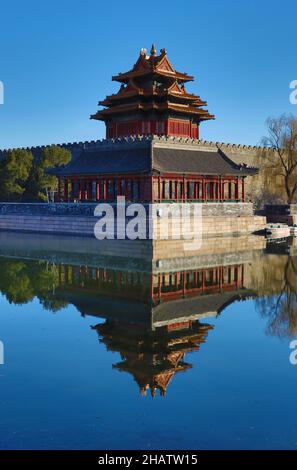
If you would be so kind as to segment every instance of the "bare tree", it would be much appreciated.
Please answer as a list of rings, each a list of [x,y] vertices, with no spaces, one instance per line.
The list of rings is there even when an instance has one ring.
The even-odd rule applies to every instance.
[[[268,118],[267,123],[268,135],[261,140],[265,148],[261,153],[261,163],[260,165],[266,181],[270,181],[275,187],[274,189],[276,193],[283,193],[287,203],[291,204],[297,195],[297,118],[291,115],[283,115],[278,118]]]

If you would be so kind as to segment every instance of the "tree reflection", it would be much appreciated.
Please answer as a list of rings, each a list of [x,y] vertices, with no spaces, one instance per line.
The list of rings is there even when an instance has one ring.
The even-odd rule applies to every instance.
[[[48,262],[42,261],[7,259],[1,258],[0,283],[0,291],[10,303],[21,305],[29,302],[37,297],[45,309],[55,312],[66,306],[66,303],[55,298],[55,290],[58,285],[58,270],[56,265]]]
[[[75,304],[81,302],[83,312],[85,307],[84,303],[89,300],[95,302],[89,310],[93,311],[99,296],[109,296],[113,298],[135,298],[143,300],[156,296],[160,296],[169,300],[170,296],[184,295],[184,289],[191,293],[197,287],[197,295],[209,290],[213,293],[214,286],[220,290],[224,285],[226,289],[238,289],[243,281],[243,275],[237,265],[224,271],[217,268],[208,270],[208,275],[204,274],[204,278],[199,278],[202,272],[180,273],[162,275],[156,278],[152,286],[136,273],[129,273],[110,270],[103,268],[98,269],[82,266],[60,265],[48,261],[4,258],[0,259],[0,291],[10,303],[23,305],[37,298],[45,310],[56,312],[68,305],[65,299]],[[250,265],[250,273],[247,279],[249,289],[256,293],[256,308],[259,313],[267,322],[267,334],[282,337],[291,337],[297,335],[297,256],[265,254],[255,258]]]
[[[263,296],[256,300],[256,308],[263,318],[267,318],[268,322],[267,327],[267,334],[280,337],[291,337],[296,335],[297,331],[297,257],[285,256],[281,259],[284,260],[283,274],[281,277],[277,276],[273,279],[271,279],[271,274],[277,274],[273,271],[273,267],[268,263],[267,267],[270,271],[270,279],[271,283],[266,286],[270,289],[270,293]]]

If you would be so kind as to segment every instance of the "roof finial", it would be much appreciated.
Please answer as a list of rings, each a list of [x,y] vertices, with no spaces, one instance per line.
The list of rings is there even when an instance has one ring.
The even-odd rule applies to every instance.
[[[145,48],[141,48],[140,53],[141,56],[146,56],[146,52],[147,52]]]
[[[155,45],[153,42],[150,52],[151,56],[155,56],[157,52],[156,49]]]

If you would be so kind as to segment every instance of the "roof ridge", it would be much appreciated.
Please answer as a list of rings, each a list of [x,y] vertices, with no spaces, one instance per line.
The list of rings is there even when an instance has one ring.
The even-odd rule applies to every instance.
[[[245,164],[239,164],[235,162],[229,157],[224,153],[222,149],[218,147],[218,152],[225,160],[226,161],[232,165],[237,169],[242,171],[242,170],[246,169],[251,170],[258,170],[258,168]]]
[[[233,167],[237,169],[241,168],[239,167],[241,166],[235,163],[237,162],[235,162],[224,153],[221,148],[218,147],[218,152],[224,160],[228,163]]]

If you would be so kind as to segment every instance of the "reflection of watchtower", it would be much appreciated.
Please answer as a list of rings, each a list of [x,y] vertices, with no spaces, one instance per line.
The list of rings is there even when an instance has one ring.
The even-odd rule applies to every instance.
[[[154,275],[152,291],[154,300],[163,301],[178,297],[208,294],[225,291],[235,291],[244,287],[244,264],[240,265],[236,265],[218,266],[209,268],[194,270],[182,271],[166,273],[159,273]]]
[[[95,268],[84,266],[59,266],[59,286],[55,292],[76,306],[83,315],[94,315],[105,318],[105,323],[94,327],[106,349],[120,353],[122,361],[114,365],[116,369],[130,373],[138,385],[143,396],[149,389],[153,397],[158,389],[162,396],[166,394],[167,387],[177,372],[185,371],[193,366],[185,361],[185,354],[198,350],[205,341],[208,333],[212,326],[200,321],[208,317],[216,317],[229,303],[252,294],[244,288],[244,264],[232,264],[228,265],[166,272],[144,271],[125,271],[100,267]]]
[[[167,273],[160,273],[132,272],[103,268],[95,268],[83,266],[59,265],[59,286],[69,292],[72,290],[90,295],[102,295],[141,301],[145,301],[149,303],[169,300],[174,298],[206,294],[235,291],[244,287],[244,264],[234,264],[236,265],[218,266],[201,269],[176,271]]]
[[[68,289],[72,286],[74,290],[88,293],[90,295],[103,295],[121,298],[138,298],[142,300],[151,297],[151,274],[144,272],[119,270],[110,268],[100,267],[91,267],[83,265],[59,265],[59,285]]]
[[[96,329],[101,341],[105,344],[108,350],[121,353],[122,362],[114,365],[113,367],[121,371],[129,372],[134,378],[140,389],[142,395],[146,395],[147,390],[151,390],[151,395],[155,396],[157,390],[159,390],[161,397],[165,395],[168,386],[171,381],[177,372],[184,371],[192,367],[192,366],[184,361],[186,353],[195,351],[200,348],[200,344],[204,343],[208,333],[212,326],[208,324],[202,324],[198,321],[189,321],[172,324],[151,331],[141,325],[107,320],[105,324],[101,324],[94,327]]]

